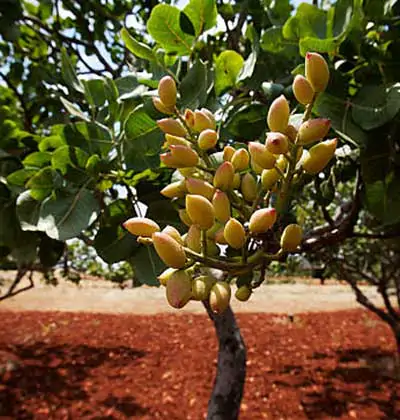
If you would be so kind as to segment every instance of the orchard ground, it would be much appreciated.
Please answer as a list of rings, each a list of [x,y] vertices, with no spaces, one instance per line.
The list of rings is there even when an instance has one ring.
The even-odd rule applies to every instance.
[[[122,290],[103,281],[86,279],[80,287],[63,282],[57,287],[45,286],[36,280],[37,288],[0,303],[0,418],[5,419],[169,419],[204,419],[215,371],[217,344],[212,325],[199,303],[190,303],[187,309],[176,311],[166,305],[163,289],[144,288]],[[233,302],[248,349],[248,372],[240,420],[274,419],[400,419],[400,383],[392,358],[395,348],[392,336],[386,325],[364,310],[358,308],[348,286],[329,281],[322,287],[312,280],[302,279],[294,284],[275,284],[260,287],[248,303]],[[379,303],[375,290],[364,286],[369,297]]]

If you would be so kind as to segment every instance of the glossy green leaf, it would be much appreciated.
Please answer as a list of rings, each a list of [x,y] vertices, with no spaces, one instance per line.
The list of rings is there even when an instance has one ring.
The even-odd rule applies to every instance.
[[[98,108],[104,105],[107,98],[107,94],[106,87],[105,83],[103,79],[90,79],[82,82],[84,86],[85,93],[85,97],[89,104],[94,108]]]
[[[46,233],[50,237],[62,241],[76,237],[96,220],[100,212],[100,206],[98,201],[95,197],[94,192],[84,188],[77,190],[70,190],[58,193],[44,200],[41,206],[38,224],[38,229]]]
[[[18,196],[16,206],[16,210],[19,221],[23,230],[27,230],[32,231],[38,230],[37,226],[39,219],[40,210],[42,202],[34,199],[30,193],[30,190],[27,190]]]
[[[218,96],[229,88],[235,86],[237,77],[242,68],[244,61],[243,57],[235,51],[231,50],[226,50],[221,53],[218,57],[215,62],[215,89]]]
[[[58,170],[64,175],[68,172],[68,167],[84,169],[89,156],[85,151],[77,147],[67,146],[61,146],[55,150],[52,156],[51,160],[51,164],[53,168]]]
[[[47,152],[34,152],[30,154],[23,160],[24,167],[30,167],[41,168],[44,166],[49,164],[51,157],[51,153]]]
[[[65,98],[61,97],[60,98],[60,99],[66,109],[69,113],[71,115],[77,117],[82,120],[87,121],[89,121],[88,117],[84,114],[78,106],[72,103]]]
[[[159,4],[153,8],[149,19],[147,23],[147,30],[154,40],[167,52],[175,52],[182,55],[190,55],[194,38],[193,36],[184,33],[180,27],[180,10],[176,7],[165,4]]]
[[[400,83],[398,83],[387,89],[383,86],[371,85],[362,87],[355,97],[352,104],[352,116],[354,120],[359,126],[365,130],[370,130],[382,126],[393,119],[400,110]]]
[[[140,283],[150,286],[159,286],[160,284],[157,278],[159,274],[166,269],[166,265],[160,259],[152,246],[147,246],[141,245],[136,251],[132,257],[129,261],[132,265],[134,269],[135,276]]]
[[[186,108],[195,109],[204,106],[207,99],[208,79],[208,75],[206,63],[198,59],[191,67],[182,81],[180,86],[181,100],[181,106]]]
[[[216,25],[217,21],[217,16],[218,14],[215,0],[190,0],[189,2],[183,10],[186,15],[188,16],[194,27],[194,33],[197,37],[202,33],[212,28]]]
[[[37,173],[37,169],[30,169],[24,168],[15,171],[11,173],[6,178],[8,183],[14,185],[22,187],[24,187],[27,181],[33,176]]]
[[[140,108],[131,113],[125,124],[125,128],[126,138],[123,144],[125,162],[128,169],[133,169],[137,171],[141,171],[150,168],[154,168],[159,166],[159,155],[163,141],[163,134],[159,129],[155,121]]]
[[[100,228],[94,240],[94,246],[98,254],[106,263],[111,264],[129,259],[139,246],[139,245],[135,237],[120,226],[115,225],[113,226],[108,226]]]
[[[340,45],[339,41],[335,38],[329,38],[321,39],[313,37],[305,37],[300,40],[299,44],[300,50],[300,55],[305,56],[307,52],[311,51],[315,52],[324,53],[335,53]]]
[[[42,200],[50,194],[55,186],[56,182],[57,175],[53,169],[49,165],[39,170],[26,184],[26,188],[30,188],[30,195],[37,200]]]
[[[378,219],[378,221],[384,225],[392,225],[400,222],[400,177],[392,173],[385,180],[366,185],[366,193],[365,197],[368,210],[372,213],[372,215]]]
[[[182,31],[186,34],[193,36],[196,35],[194,26],[193,25],[193,24],[189,18],[185,13],[186,12],[182,11],[180,12],[179,21],[180,27]]]
[[[61,72],[64,79],[67,84],[77,91],[83,93],[84,89],[82,84],[78,78],[76,74],[75,70],[68,56],[67,50],[64,47],[61,51],[62,55],[61,56]]]
[[[282,34],[282,27],[278,26],[274,26],[269,28],[265,30],[262,36],[260,45],[263,50],[273,53],[279,53],[283,51],[286,47],[287,42],[284,38]]]
[[[150,47],[143,43],[138,41],[130,35],[129,31],[125,27],[121,31],[121,37],[127,49],[133,54],[137,57],[150,61],[152,61],[156,59],[154,54]]]

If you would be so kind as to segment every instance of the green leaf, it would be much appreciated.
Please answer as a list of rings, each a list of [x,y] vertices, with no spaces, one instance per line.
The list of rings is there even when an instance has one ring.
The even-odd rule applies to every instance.
[[[66,99],[62,97],[59,98],[66,109],[70,114],[79,118],[85,121],[89,121],[88,117],[85,115],[77,105],[73,104],[69,101]]]
[[[262,36],[260,45],[263,50],[273,53],[280,53],[285,50],[287,41],[284,38],[282,34],[282,26],[275,26],[265,30]]]
[[[6,177],[8,183],[14,185],[22,187],[24,187],[26,182],[33,176],[37,173],[37,169],[28,169],[24,168],[13,172],[9,175]]]
[[[135,237],[120,226],[115,225],[113,226],[108,226],[100,228],[94,240],[94,246],[98,254],[106,263],[110,264],[129,259],[137,248],[139,247]]]
[[[63,145],[65,145],[65,141],[61,136],[57,135],[53,135],[51,136],[42,138],[40,142],[38,147],[41,152],[45,152],[49,150],[54,150]]]
[[[160,284],[157,277],[162,271],[166,269],[166,265],[160,259],[152,246],[147,246],[141,245],[137,250],[129,261],[133,267],[136,277],[140,283],[150,286],[159,286]]]
[[[122,77],[115,80],[115,84],[118,90],[118,96],[122,96],[126,94],[132,93],[137,86],[138,86],[138,82],[137,78],[133,75],[129,75]]]
[[[321,39],[313,37],[305,37],[300,40],[299,44],[300,50],[300,55],[305,56],[307,52],[311,51],[315,52],[324,53],[335,53],[338,49],[340,42],[335,38],[329,38]]]
[[[125,124],[125,129],[126,137],[123,144],[123,152],[127,169],[133,169],[136,171],[141,171],[150,168],[154,168],[159,166],[159,155],[163,141],[163,134],[159,129],[155,121],[141,109],[138,108],[131,113]]]
[[[397,83],[388,89],[381,85],[375,85],[363,86],[359,91],[355,97],[352,106],[352,116],[354,120],[359,126],[365,130],[369,130],[380,127],[393,119],[400,110],[400,83]]]
[[[205,105],[207,98],[208,81],[207,68],[206,64],[202,60],[197,60],[191,67],[182,81],[180,86],[181,100],[181,106],[186,108],[195,109]]]
[[[367,209],[384,225],[391,225],[400,222],[400,177],[392,173],[383,181],[378,181],[372,184],[366,184],[366,190],[365,194]]]
[[[51,153],[47,152],[34,152],[30,154],[23,160],[23,165],[26,167],[41,168],[44,166],[49,164],[51,157]]]
[[[267,128],[266,118],[267,114],[267,109],[264,105],[257,103],[243,106],[230,117],[227,124],[227,132],[234,136],[242,139],[251,140],[257,139]]]
[[[86,165],[89,155],[83,150],[79,148],[65,145],[58,148],[54,152],[51,159],[51,164],[53,168],[58,170],[64,175],[68,172],[68,167],[84,169]]]
[[[226,50],[221,53],[218,57],[215,62],[215,89],[218,96],[229,88],[235,86],[237,77],[242,68],[244,61],[243,57],[235,51],[231,50]]]
[[[39,246],[38,254],[40,262],[44,267],[52,267],[57,264],[63,255],[65,250],[65,242],[56,240],[48,237],[47,235],[42,235],[42,237]]]
[[[21,225],[22,230],[26,231],[27,230],[32,231],[39,230],[37,226],[39,219],[40,210],[42,202],[34,199],[30,193],[30,190],[27,190],[18,196],[16,205],[16,209],[17,215]]]
[[[106,158],[112,147],[112,138],[110,132],[104,127],[96,123],[79,122],[65,125],[62,133],[66,144],[79,147],[91,155],[96,153]]]
[[[150,61],[154,61],[156,58],[153,52],[150,47],[143,43],[138,41],[132,37],[126,28],[121,29],[121,36],[124,43],[127,49],[133,54],[137,57]]]
[[[27,182],[26,187],[30,189],[32,197],[39,201],[42,200],[50,194],[55,186],[56,183],[57,173],[49,166],[43,168],[38,172]]]
[[[194,38],[193,36],[184,33],[180,27],[180,10],[176,7],[164,4],[159,4],[153,8],[149,19],[147,23],[147,30],[154,40],[167,52],[175,52],[180,55],[190,55]]]
[[[75,70],[70,60],[66,49],[62,47],[61,51],[62,55],[61,56],[61,70],[62,76],[66,83],[78,92],[83,93],[84,89],[82,84],[76,75]]]
[[[212,28],[216,25],[217,21],[217,16],[218,14],[215,0],[190,0],[186,7],[183,9],[184,13],[188,16],[192,23],[194,27],[194,33],[197,37],[202,33]]]
[[[77,237],[83,231],[89,227],[97,218],[100,213],[100,205],[95,197],[94,192],[84,188],[78,189],[80,190],[59,192],[44,200],[41,206],[38,224],[38,229],[44,232],[51,238],[63,241]]]
[[[180,27],[185,34],[192,35],[192,36],[196,35],[195,33],[195,29],[192,22],[191,21],[187,15],[182,11],[180,12],[179,21]]]
[[[317,100],[314,108],[317,113],[322,116],[329,116],[333,128],[342,138],[350,140],[354,145],[362,145],[367,140],[367,136],[365,132],[352,121],[350,110],[345,99],[338,97],[326,92],[325,92],[317,96]]]
[[[105,83],[103,79],[90,79],[82,82],[84,86],[85,93],[85,97],[88,102],[93,108],[97,108],[102,106],[105,104],[107,97],[106,87]]]

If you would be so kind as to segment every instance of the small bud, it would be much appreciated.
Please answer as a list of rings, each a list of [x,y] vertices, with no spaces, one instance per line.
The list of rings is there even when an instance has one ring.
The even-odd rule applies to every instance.
[[[170,225],[167,225],[161,232],[167,234],[177,241],[179,244],[183,245],[183,240],[178,230],[174,227]]]
[[[231,159],[231,162],[235,169],[235,170],[239,172],[244,170],[248,168],[249,166],[249,161],[250,159],[249,154],[247,150],[243,148],[240,148],[235,151]]]
[[[239,287],[236,292],[235,295],[236,299],[243,302],[247,301],[250,297],[252,293],[252,290],[246,285],[242,285],[244,286]]]
[[[158,127],[165,133],[181,137],[185,137],[187,135],[187,131],[186,129],[180,121],[172,118],[163,118],[165,119],[158,120],[157,123]]]
[[[177,271],[177,269],[172,268],[168,268],[162,272],[157,278],[159,281],[161,285],[166,286],[168,280],[171,276],[171,275]]]
[[[235,153],[235,149],[231,146],[228,145],[224,147],[223,152],[223,160],[226,161],[230,162],[234,153]]]
[[[174,113],[174,107],[170,108],[166,106],[165,105],[158,97],[152,97],[152,101],[155,108],[161,113],[169,115]]]
[[[297,130],[293,125],[289,124],[285,133],[289,140],[289,142],[290,140],[293,144],[296,140],[298,132]]]
[[[176,136],[169,134],[165,134],[165,140],[168,147],[172,145],[181,145],[189,147],[191,146],[191,143],[187,140],[185,138]]]
[[[337,144],[337,139],[332,139],[334,140],[329,140],[319,143],[314,146],[309,150],[307,155],[302,162],[302,166],[305,171],[311,174],[316,174],[322,171],[326,166],[332,158],[334,156]]]
[[[303,105],[307,105],[311,103],[313,99],[314,95],[314,90],[310,83],[304,76],[300,75],[296,75],[292,85],[294,95],[297,101]]]
[[[256,199],[257,195],[257,182],[253,176],[249,173],[247,172],[242,178],[241,187],[241,191],[244,199],[248,202],[252,202]]]
[[[290,110],[288,102],[285,97],[281,95],[273,101],[269,109],[267,120],[268,125],[271,131],[285,133],[288,125]]]
[[[197,165],[199,160],[198,154],[191,148],[186,146],[180,145],[171,145],[170,148],[173,159],[178,163],[179,167],[192,167]]]
[[[309,81],[315,92],[324,92],[328,84],[330,75],[328,66],[325,60],[320,54],[316,53],[307,53],[305,59],[305,75],[308,81]]]
[[[173,307],[179,309],[183,307],[187,304],[190,299],[192,295],[192,284],[191,279],[187,272],[182,270],[180,270],[173,273],[168,280],[166,286],[166,295],[168,303]]]
[[[201,301],[208,299],[212,287],[216,282],[216,281],[213,277],[204,275],[196,278],[192,281],[192,297],[194,300]]]
[[[236,172],[234,175],[232,186],[232,189],[239,189],[241,184],[241,178],[240,174]]]
[[[210,291],[209,300],[210,306],[213,312],[219,314],[225,311],[229,305],[231,296],[231,290],[230,285],[226,282],[216,282],[212,287]]]
[[[195,224],[191,225],[185,238],[185,242],[188,248],[189,248],[195,252],[200,253],[201,251],[201,231],[199,227]]]
[[[213,148],[217,144],[218,138],[218,133],[214,130],[210,129],[206,129],[201,132],[198,138],[198,145],[200,149],[204,150],[208,150]]]
[[[184,118],[186,123],[188,127],[193,128],[194,124],[194,112],[191,110],[190,109],[186,109],[184,114]]]
[[[264,190],[267,191],[271,190],[276,183],[281,177],[281,176],[275,168],[271,169],[267,169],[262,171],[261,178],[262,185]]]
[[[160,161],[166,166],[170,168],[178,168],[179,166],[179,162],[174,158],[170,152],[166,153],[160,154]]]
[[[186,185],[187,191],[191,194],[201,195],[211,201],[215,191],[215,188],[209,183],[203,180],[195,178],[188,178],[186,181]]]
[[[226,223],[230,219],[231,213],[231,208],[229,199],[227,194],[220,190],[216,190],[212,198],[212,202],[214,209],[216,219],[222,223]]]
[[[324,138],[330,130],[331,124],[329,119],[321,118],[317,118],[306,121],[300,126],[298,134],[298,139],[297,144],[302,145],[306,145]]]
[[[181,221],[187,226],[190,227],[193,223],[186,211],[185,209],[180,209],[178,213]]]
[[[300,244],[302,240],[303,232],[301,227],[297,224],[289,224],[284,230],[281,237],[280,244],[283,251],[290,252],[296,251],[297,248]]]
[[[275,222],[277,218],[277,211],[273,208],[264,208],[255,211],[250,218],[249,223],[249,229],[251,233],[256,234],[263,233],[272,227]]]
[[[262,167],[257,164],[257,163],[253,161],[255,160],[251,160],[251,167],[254,172],[258,175],[260,175],[262,173],[263,169]]]
[[[160,231],[160,227],[157,223],[150,219],[142,217],[135,217],[129,219],[123,223],[124,228],[134,235],[139,236],[147,237],[151,237],[153,233]]]
[[[276,159],[276,157],[268,150],[266,146],[260,143],[256,142],[249,142],[248,146],[250,154],[252,161],[252,165],[254,164],[262,169],[273,169]]]
[[[212,129],[215,130],[216,128],[216,123],[214,114],[208,109],[206,108],[201,108],[201,110],[200,111],[204,113],[209,119],[212,123],[213,125]]]
[[[213,121],[203,112],[199,110],[195,110],[194,115],[194,123],[193,127],[194,131],[199,132],[200,132],[207,129],[214,129],[215,125]]]
[[[185,265],[186,261],[186,255],[184,250],[182,246],[174,239],[166,233],[161,233],[157,232],[152,234],[153,244],[157,253],[163,262],[168,266],[174,268],[181,268]]]
[[[288,141],[287,136],[283,134],[278,132],[270,132],[267,134],[266,143],[266,147],[270,153],[278,155],[279,154],[284,154],[288,152]]]
[[[225,161],[218,167],[214,176],[213,184],[215,188],[218,188],[224,191],[229,190],[232,186],[235,171],[233,165],[229,162]]]
[[[176,84],[174,80],[171,76],[165,76],[159,81],[158,88],[158,92],[160,99],[164,105],[168,108],[174,107],[176,103],[177,95],[177,91]]]
[[[212,205],[209,200],[204,197],[200,195],[186,195],[186,210],[189,216],[193,223],[199,226],[201,230],[206,230],[212,227],[214,223],[215,219],[214,213],[214,209]]]
[[[166,197],[171,199],[176,198],[183,198],[187,190],[184,181],[177,181],[170,184],[165,187],[160,191],[162,195]]]
[[[224,228],[224,237],[227,242],[232,248],[239,249],[243,247],[246,241],[246,235],[245,230],[242,224],[238,220],[231,218],[226,224]]]
[[[189,168],[178,168],[178,172],[184,177],[186,178],[195,176],[198,172],[196,168],[192,167],[187,167]]]

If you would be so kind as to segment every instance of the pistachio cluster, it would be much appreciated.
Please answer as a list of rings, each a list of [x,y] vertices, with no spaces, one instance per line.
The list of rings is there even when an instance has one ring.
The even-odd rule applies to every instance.
[[[215,153],[219,138],[215,117],[209,109],[186,110],[182,113],[177,107],[177,88],[173,78],[166,76],[159,81],[158,96],[153,98],[154,107],[169,117],[158,120],[158,126],[165,134],[164,152],[159,157],[165,166],[176,169],[174,176],[176,180],[161,190],[161,194],[172,200],[177,207],[180,218],[187,227],[187,231],[183,236],[175,227],[167,226],[162,230],[154,220],[139,217],[131,218],[124,223],[125,228],[145,244],[152,244],[161,259],[169,268],[158,277],[160,283],[166,287],[167,300],[172,307],[181,308],[190,300],[208,300],[213,311],[220,313],[226,309],[231,299],[231,281],[237,279],[239,286],[235,295],[238,300],[245,301],[250,297],[254,284],[249,274],[274,260],[281,259],[286,252],[296,252],[302,240],[302,228],[296,224],[287,225],[284,229],[276,222],[289,201],[290,189],[303,173],[316,174],[323,170],[334,155],[337,139],[323,141],[330,128],[329,120],[322,118],[311,119],[311,111],[317,94],[325,89],[329,80],[329,69],[323,57],[315,53],[307,53],[305,63],[305,77],[297,75],[293,83],[293,89],[296,100],[305,107],[304,119],[298,127],[290,124],[290,105],[283,95],[274,100],[270,107],[267,118],[269,131],[264,142],[249,142],[247,147],[236,148],[226,144],[221,153]],[[281,239],[277,251],[271,253],[267,243],[277,237]],[[270,206],[270,198],[274,193],[277,197],[275,207]],[[216,269],[221,274],[217,280],[211,269]]]

